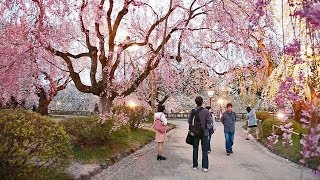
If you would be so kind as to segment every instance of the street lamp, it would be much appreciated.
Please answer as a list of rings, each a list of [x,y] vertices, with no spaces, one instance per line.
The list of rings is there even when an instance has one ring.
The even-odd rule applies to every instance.
[[[210,107],[212,107],[212,98],[214,94],[214,91],[211,90],[207,92],[210,100]]]

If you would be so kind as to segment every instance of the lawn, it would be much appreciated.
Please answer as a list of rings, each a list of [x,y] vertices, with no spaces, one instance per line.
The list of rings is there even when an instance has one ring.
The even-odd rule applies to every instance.
[[[85,163],[104,163],[110,159],[110,158],[122,153],[123,153],[135,147],[139,147],[140,145],[144,145],[151,141],[154,136],[154,132],[149,130],[141,129],[140,129],[131,130],[129,136],[124,139],[117,139],[105,145],[96,147],[76,148],[75,148],[74,152],[74,156],[76,160],[79,160]]]

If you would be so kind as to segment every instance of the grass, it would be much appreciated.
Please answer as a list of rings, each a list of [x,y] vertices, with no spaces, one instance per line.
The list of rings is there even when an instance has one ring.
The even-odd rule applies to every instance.
[[[285,147],[283,146],[281,137],[279,137],[279,141],[277,144],[273,145],[273,147],[271,150],[272,152],[289,160],[295,163],[300,164],[300,159],[302,159],[302,156],[300,152],[300,140],[298,135],[293,134],[292,137],[293,146]],[[320,165],[320,157],[317,158],[313,160],[308,160],[308,165],[311,169]],[[268,143],[268,142],[267,138],[262,138],[261,141],[266,147]]]
[[[137,129],[135,130],[131,130],[130,135],[124,139],[117,139],[102,146],[94,147],[79,148],[74,150],[74,156],[76,160],[79,160],[84,162],[85,163],[103,163],[107,161],[112,157],[129,150],[132,148],[137,147],[141,145],[144,145],[149,142],[154,136],[154,132],[149,130],[141,129]]]

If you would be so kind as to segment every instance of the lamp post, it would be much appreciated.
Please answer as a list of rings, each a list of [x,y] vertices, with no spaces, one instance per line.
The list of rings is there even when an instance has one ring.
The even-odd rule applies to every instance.
[[[209,97],[210,103],[210,108],[212,105],[212,98],[214,94],[214,91],[211,90],[207,92]]]

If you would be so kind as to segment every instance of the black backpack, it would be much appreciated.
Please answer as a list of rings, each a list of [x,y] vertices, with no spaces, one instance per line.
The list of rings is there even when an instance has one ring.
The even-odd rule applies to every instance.
[[[201,107],[196,111],[193,109],[191,115],[192,121],[190,125],[189,123],[189,130],[195,135],[193,136],[202,137],[204,136],[204,129],[202,128],[202,124],[199,116],[199,112],[203,110],[205,108]]]

